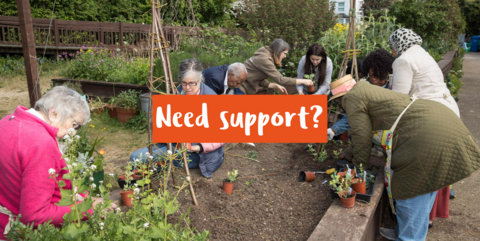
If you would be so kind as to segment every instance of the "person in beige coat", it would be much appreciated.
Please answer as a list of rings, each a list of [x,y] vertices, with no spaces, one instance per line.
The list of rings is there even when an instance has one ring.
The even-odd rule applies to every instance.
[[[304,85],[309,86],[313,85],[313,81],[306,79],[297,79],[283,76],[277,69],[276,66],[282,66],[281,61],[286,58],[287,55],[290,48],[288,44],[282,39],[277,39],[272,42],[271,47],[263,47],[255,52],[254,56],[245,61],[245,66],[247,69],[247,79],[239,88],[246,94],[256,94],[261,91],[268,88],[276,88],[285,94],[287,94],[287,92],[283,85]],[[267,80],[269,77],[274,83]]]

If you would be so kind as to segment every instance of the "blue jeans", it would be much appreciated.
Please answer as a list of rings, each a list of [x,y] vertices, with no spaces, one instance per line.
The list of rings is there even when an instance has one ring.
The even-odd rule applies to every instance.
[[[334,124],[331,128],[335,133],[335,136],[337,136],[344,133],[350,129],[350,128],[346,114],[345,116]]]
[[[397,237],[396,241],[414,241],[425,240],[428,232],[429,215],[434,203],[437,191],[425,194],[413,198],[402,200],[395,200],[395,207],[397,219],[397,225],[395,229],[398,237]]]
[[[160,155],[165,158],[167,157],[167,144],[163,143],[157,143],[152,148],[154,160],[159,160]],[[145,153],[149,151],[147,146],[134,152],[130,157],[130,161],[134,161],[136,159],[140,159],[144,163],[148,163],[148,157]],[[199,168],[200,160],[200,156],[196,153],[187,153],[187,159],[192,160],[188,162],[189,169],[194,169]],[[176,167],[183,168],[184,164],[182,156],[178,150],[177,154],[174,158],[173,163]],[[176,151],[176,144],[172,142],[172,149]]]

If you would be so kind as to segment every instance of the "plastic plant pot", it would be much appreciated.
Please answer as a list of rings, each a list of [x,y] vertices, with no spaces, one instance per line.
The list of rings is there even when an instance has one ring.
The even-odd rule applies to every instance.
[[[355,204],[355,202],[356,192],[352,190],[351,193],[350,197],[344,198],[342,198],[342,195],[347,192],[348,192],[348,190],[344,190],[340,192],[339,191],[339,195],[341,202],[342,206],[344,206],[346,208],[350,208],[354,206]]]
[[[234,182],[230,182],[228,181],[230,180],[227,179],[223,180],[223,189],[227,194],[231,194],[233,191]]]
[[[363,179],[357,178],[356,178],[352,180],[352,187],[355,192],[361,194],[366,194],[366,181],[358,182]],[[358,181],[357,182],[357,183],[354,182]]]
[[[129,195],[133,195],[133,190],[129,190],[127,191],[121,191],[120,194],[122,198],[123,203],[124,205],[129,207],[132,206],[133,197],[129,197]]]
[[[301,171],[299,175],[299,182],[309,182],[314,181],[316,177],[314,172],[307,172]]]

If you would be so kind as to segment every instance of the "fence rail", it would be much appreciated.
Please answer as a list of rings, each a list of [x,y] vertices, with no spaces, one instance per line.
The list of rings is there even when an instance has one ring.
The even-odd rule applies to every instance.
[[[77,49],[83,46],[122,47],[126,46],[133,48],[138,47],[148,49],[151,25],[123,23],[92,22],[88,21],[71,21],[54,19],[50,27],[50,19],[42,19],[32,18],[35,37],[36,48],[42,48],[46,46],[48,50],[55,51],[73,49]],[[5,50],[13,48],[21,48],[22,46],[19,21],[18,17],[14,17],[0,16],[0,52],[9,52]],[[180,45],[182,36],[195,36],[201,28],[177,26],[164,26],[165,37],[172,47],[176,48]],[[224,32],[229,33],[228,29],[219,29]]]

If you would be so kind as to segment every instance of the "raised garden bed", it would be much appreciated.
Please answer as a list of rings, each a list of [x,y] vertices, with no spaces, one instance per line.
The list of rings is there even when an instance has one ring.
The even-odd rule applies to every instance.
[[[140,91],[143,93],[148,93],[148,87],[144,85],[139,85],[129,84],[117,82],[110,82],[87,80],[79,80],[68,78],[60,78],[58,79],[52,79],[51,81],[53,86],[61,85],[67,82],[76,82],[80,83],[83,92],[90,97],[97,97],[106,98],[115,97],[123,91],[130,89]]]
[[[301,171],[322,171],[336,166],[336,160],[330,159],[322,163],[313,161],[312,156],[302,149],[307,144],[295,144],[256,144],[256,148],[239,144],[225,152],[229,154],[242,155],[250,151],[257,151],[259,163],[242,158],[226,155],[222,167],[209,179],[203,178],[198,170],[190,170],[194,173],[195,189],[199,206],[193,206],[189,194],[179,195],[178,199],[182,204],[181,208],[182,212],[191,207],[190,219],[193,226],[198,230],[210,230],[209,240],[305,240],[309,237],[332,203],[328,183],[321,184],[328,177],[322,174],[317,174],[314,182],[298,182],[298,176]],[[239,169],[239,175],[233,189],[233,193],[229,195],[222,190],[223,180],[232,169]],[[329,144],[326,149],[331,157],[333,150],[341,148],[345,149],[347,145],[341,146],[334,146]]]

